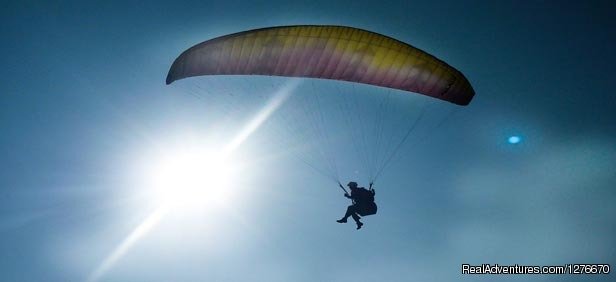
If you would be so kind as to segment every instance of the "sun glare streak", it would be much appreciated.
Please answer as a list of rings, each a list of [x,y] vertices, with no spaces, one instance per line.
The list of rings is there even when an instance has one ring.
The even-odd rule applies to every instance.
[[[136,241],[152,230],[168,211],[168,207],[161,206],[151,214],[125,238],[122,242],[100,265],[90,276],[87,281],[92,282],[96,282],[136,243]]]
[[[223,157],[236,149],[240,145],[256,130],[260,127],[262,123],[266,121],[269,117],[272,114],[280,107],[297,87],[301,80],[293,79],[276,92],[267,105],[257,114],[223,150]]]
[[[158,208],[133,230],[107,258],[92,272],[87,281],[96,282],[123,257],[134,244],[153,229],[171,210],[196,199],[198,200],[190,204],[205,204],[199,200],[209,197],[219,201],[209,202],[215,205],[225,200],[225,192],[222,188],[215,191],[206,191],[211,195],[204,195],[203,186],[227,186],[225,181],[229,174],[227,161],[235,150],[273,114],[286,100],[297,87],[301,80],[293,79],[276,92],[267,104],[216,156],[209,155],[207,161],[199,159],[201,151],[190,152],[196,153],[197,157],[186,155],[186,150],[174,153],[181,155],[177,158],[165,159],[159,166],[159,170],[150,170],[157,182],[154,187],[162,198]],[[211,179],[205,179],[201,176],[205,169],[212,170],[207,174]],[[181,187],[180,194],[174,192],[173,188]],[[189,179],[196,182],[185,181]]]

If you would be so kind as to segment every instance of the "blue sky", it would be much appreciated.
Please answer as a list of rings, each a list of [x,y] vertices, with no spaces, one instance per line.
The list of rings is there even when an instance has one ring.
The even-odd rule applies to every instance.
[[[461,263],[482,264],[558,265],[568,263],[615,263],[616,201],[616,100],[613,95],[615,22],[610,14],[614,7],[606,1],[583,3],[491,1],[421,3],[386,1],[337,3],[333,1],[290,2],[262,1],[241,4],[232,1],[140,2],[25,1],[2,4],[0,11],[1,64],[0,113],[0,279],[8,281],[405,281],[506,280],[567,281],[568,276],[461,276]],[[272,92],[293,82],[278,78],[214,78],[168,86],[164,82],[170,64],[186,48],[210,38],[247,29],[292,24],[332,24],[359,27],[398,38],[439,57],[465,73],[477,93],[469,107],[459,108],[414,97],[434,111],[413,141],[407,143],[377,183],[378,215],[366,218],[364,230],[335,223],[348,204],[335,184],[296,159],[290,147],[298,136],[285,136],[265,125],[256,129],[233,153],[238,165],[232,200],[222,209],[196,213],[172,212],[160,218],[107,267],[103,267],[115,251],[158,209],[148,182],[156,174],[141,171],[161,152],[173,154],[174,147],[227,144],[268,102],[271,94],[238,104],[244,91]],[[329,82],[300,80],[295,90],[299,96],[313,91],[334,92],[330,98],[353,90],[366,103],[372,95],[388,94],[382,89]],[[365,185],[347,145],[333,144],[328,150],[335,151],[343,182],[356,178]],[[294,113],[292,97],[268,120],[275,125]],[[580,280],[609,281],[611,276],[576,276]],[[331,122],[326,130],[339,135],[339,123]],[[512,135],[521,136],[522,142],[510,145],[506,140]],[[189,88],[212,87],[193,96]],[[311,140],[308,144],[323,145],[323,140]],[[229,106],[235,113],[223,114]]]

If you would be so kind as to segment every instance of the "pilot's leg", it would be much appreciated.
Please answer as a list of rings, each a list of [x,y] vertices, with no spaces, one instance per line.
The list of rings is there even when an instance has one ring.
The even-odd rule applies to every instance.
[[[359,219],[356,219],[357,215],[355,210],[355,206],[353,205],[349,206],[348,206],[347,210],[343,218],[339,220],[337,220],[337,222],[342,223],[346,223],[349,216],[352,216],[356,221]]]

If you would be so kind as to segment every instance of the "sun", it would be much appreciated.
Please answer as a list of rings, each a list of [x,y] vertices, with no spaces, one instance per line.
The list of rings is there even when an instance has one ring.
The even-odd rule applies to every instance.
[[[221,207],[227,204],[232,188],[233,166],[230,162],[228,157],[212,149],[193,147],[173,150],[165,153],[153,163],[148,173],[154,198],[161,205],[173,209],[208,209]]]

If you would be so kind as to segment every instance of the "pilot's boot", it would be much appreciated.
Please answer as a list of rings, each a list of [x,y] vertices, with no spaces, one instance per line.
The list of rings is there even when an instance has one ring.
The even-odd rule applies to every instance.
[[[360,220],[360,216],[355,213],[353,213],[352,216],[357,225],[357,229],[360,229],[363,225],[363,224]]]

